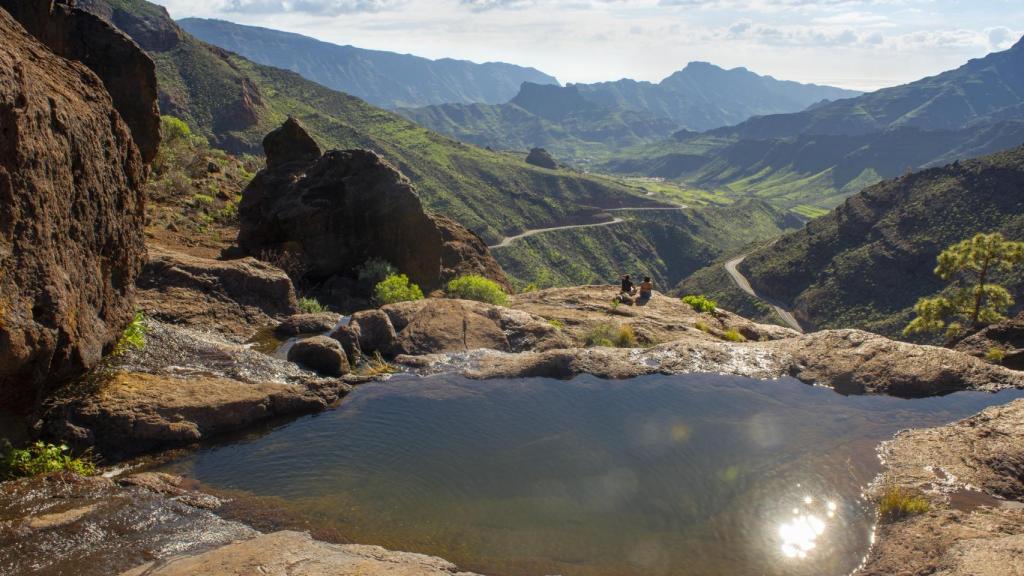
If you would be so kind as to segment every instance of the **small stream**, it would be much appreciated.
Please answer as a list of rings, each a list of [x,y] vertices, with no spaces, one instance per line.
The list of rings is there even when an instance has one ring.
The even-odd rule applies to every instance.
[[[1024,395],[1020,390],[992,394],[966,392],[938,398],[907,400],[877,396],[847,397],[789,379],[758,381],[732,376],[695,374],[610,381],[584,375],[567,382],[545,379],[473,381],[452,374],[422,378],[406,375],[359,387],[336,410],[304,418],[237,442],[194,451],[164,469],[196,479],[209,488],[274,500],[316,532],[342,534],[347,540],[442,556],[469,570],[498,575],[845,575],[856,567],[868,549],[873,527],[873,511],[860,492],[880,470],[874,448],[902,428],[940,425]]]

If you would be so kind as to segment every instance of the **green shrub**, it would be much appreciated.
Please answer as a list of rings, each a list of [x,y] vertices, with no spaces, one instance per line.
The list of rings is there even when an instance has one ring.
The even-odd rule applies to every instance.
[[[298,299],[298,306],[301,311],[305,313],[319,313],[326,312],[327,308],[320,303],[317,299],[309,297],[303,297]]]
[[[693,326],[702,332],[706,333],[710,333],[711,332],[711,328],[706,323],[698,321]]]
[[[735,329],[729,329],[722,334],[722,339],[732,342],[744,342],[748,339]]]
[[[374,289],[374,299],[377,304],[381,306],[398,302],[418,300],[423,299],[423,294],[420,288],[415,284],[410,282],[408,278],[405,274],[392,274],[377,284]]]
[[[82,475],[93,475],[96,471],[96,466],[89,456],[76,458],[71,456],[69,449],[66,445],[55,445],[39,441],[25,449],[15,449],[8,444],[3,448],[4,453],[0,462],[0,479],[6,479],[65,471],[73,472]]]
[[[193,197],[193,203],[197,205],[208,205],[213,204],[214,200],[212,196],[204,194],[194,194]]]
[[[682,296],[682,301],[692,307],[695,312],[702,313],[714,313],[717,309],[717,302],[708,298],[703,295],[688,295],[683,297]]]
[[[169,115],[164,115],[160,117],[161,131],[161,137],[164,145],[178,141],[191,139],[192,135],[191,131],[187,123],[180,119]]]
[[[478,275],[465,275],[457,278],[449,282],[446,290],[448,297],[461,299],[478,301],[498,305],[505,305],[508,300],[508,296],[496,282]]]
[[[925,513],[930,509],[930,502],[921,494],[904,488],[891,481],[886,481],[877,500],[880,518],[889,521],[893,521],[907,516]]]
[[[584,337],[584,342],[587,347],[601,346],[605,347],[634,348],[639,346],[634,330],[631,325],[626,324],[615,326],[609,323],[602,323],[592,328]]]
[[[238,201],[230,201],[223,206],[217,213],[215,216],[215,220],[225,223],[234,223],[238,221]]]
[[[557,329],[560,330],[564,328],[564,324],[561,320],[555,319],[548,319],[548,324]]]
[[[532,282],[525,285],[519,292],[521,294],[525,294],[537,291],[539,290],[539,286],[536,283]]]
[[[985,353],[985,359],[990,362],[998,364],[1003,362],[1007,353],[1002,349],[998,347],[992,347]]]
[[[146,342],[145,336],[148,329],[145,323],[145,317],[142,311],[136,311],[131,322],[127,325],[115,346],[113,353],[114,356],[120,356],[131,349],[138,350],[144,349]]]

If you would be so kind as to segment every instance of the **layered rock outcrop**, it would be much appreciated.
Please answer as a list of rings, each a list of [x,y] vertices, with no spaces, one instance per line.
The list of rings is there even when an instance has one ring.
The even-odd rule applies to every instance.
[[[144,162],[148,164],[154,159],[160,143],[160,123],[157,105],[157,84],[154,63],[130,38],[100,18],[88,12],[75,8],[73,0],[0,0],[0,8],[6,9],[31,34],[61,57],[81,62],[98,76],[112,99],[115,107],[130,130]]]
[[[958,342],[954,348],[971,355],[992,360],[1006,367],[1016,370],[1024,370],[1024,310],[1014,318],[1010,318],[982,329]]]
[[[504,307],[474,301],[434,298],[388,305],[379,310],[366,311],[355,314],[349,327],[359,333],[359,346],[364,353],[380,352],[386,355],[419,355],[461,352],[484,349],[512,352],[531,350],[546,350],[570,346],[572,342],[565,334],[542,317]]]
[[[364,150],[329,151],[325,155],[297,121],[290,119],[264,139],[268,166],[258,174],[244,192],[239,208],[240,224],[239,245],[252,255],[287,252],[300,259],[305,278],[313,284],[336,283],[335,278],[354,278],[356,268],[371,258],[381,258],[388,261],[427,291],[439,288],[447,280],[461,274],[477,272],[507,286],[507,279],[481,239],[452,220],[426,213],[414,188],[404,176],[375,153]]]
[[[0,166],[0,406],[25,411],[45,395],[52,385],[76,376],[97,363],[119,335],[133,314],[133,285],[145,258],[143,239],[144,209],[141,188],[144,172],[142,158],[102,81],[87,67],[59,56],[28,33],[5,11],[0,9]]]
[[[352,385],[338,378],[323,378],[292,363],[272,357],[209,332],[173,326],[150,319],[144,349],[130,351],[86,382],[49,403],[43,416],[44,434],[80,449],[91,447],[110,462],[146,452],[186,445],[243,429],[271,419],[323,410],[349,391]]]
[[[283,271],[254,258],[245,258],[225,261],[202,258],[152,246],[149,250],[149,258],[138,281],[138,306],[150,317],[164,322],[216,331],[237,341],[246,341],[259,329],[272,323],[275,318],[290,316],[299,312],[294,286]]]

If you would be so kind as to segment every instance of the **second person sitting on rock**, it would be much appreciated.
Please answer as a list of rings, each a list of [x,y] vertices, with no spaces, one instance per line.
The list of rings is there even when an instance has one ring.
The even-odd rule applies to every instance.
[[[643,305],[647,303],[652,296],[653,290],[653,284],[650,277],[645,276],[643,281],[639,287],[639,296],[636,302],[637,305]]]

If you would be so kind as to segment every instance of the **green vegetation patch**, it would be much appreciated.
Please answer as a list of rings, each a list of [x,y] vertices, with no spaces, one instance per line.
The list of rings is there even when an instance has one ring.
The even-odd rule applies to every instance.
[[[2,458],[0,462],[0,479],[6,480],[19,477],[32,476],[60,472],[71,472],[85,476],[96,474],[96,465],[89,455],[73,457],[68,446],[62,444],[56,445],[38,441],[24,449],[16,449],[5,442]]]
[[[699,313],[714,313],[717,309],[717,302],[702,295],[687,295],[682,297],[682,301],[687,304],[690,305],[693,310]]]
[[[508,296],[496,282],[478,275],[465,275],[452,280],[447,284],[446,291],[448,297],[453,298],[478,301],[498,305],[506,305],[508,301]]]
[[[380,306],[407,301],[422,300],[424,296],[419,286],[411,282],[406,274],[392,274],[378,283],[374,289],[374,301]]]

